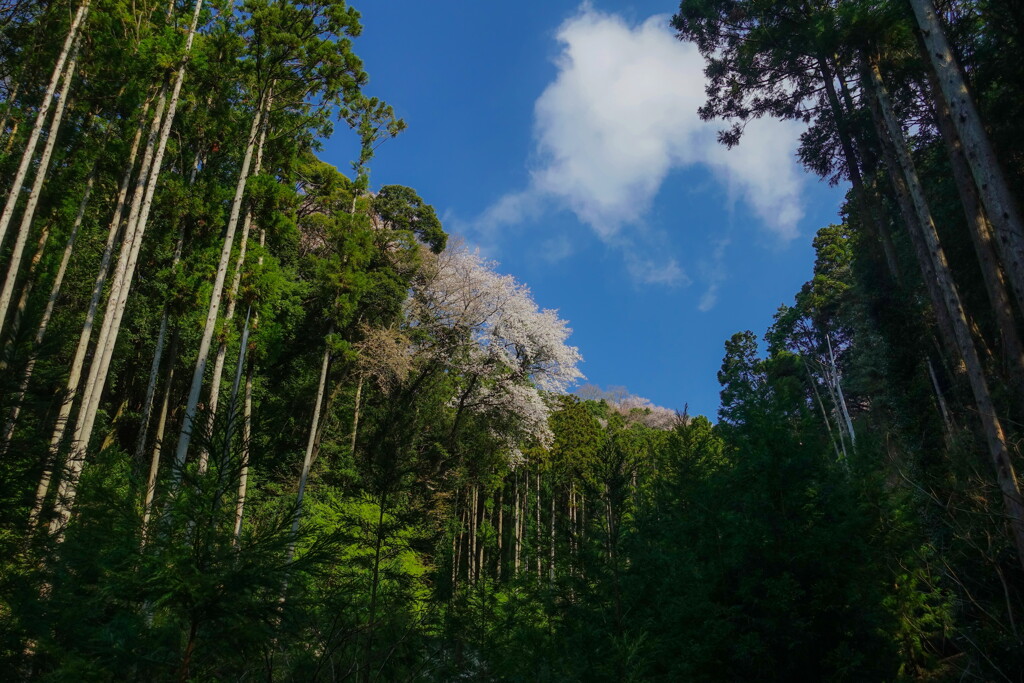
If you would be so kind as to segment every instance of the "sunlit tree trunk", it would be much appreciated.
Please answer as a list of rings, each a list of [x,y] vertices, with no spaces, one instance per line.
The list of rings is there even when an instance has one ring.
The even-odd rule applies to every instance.
[[[209,413],[207,430],[212,431],[218,405],[220,388],[227,352],[227,327],[233,319],[237,306],[237,300],[246,257],[251,226],[253,222],[252,210],[248,210],[243,220],[239,243],[239,248],[231,284],[227,296],[227,303],[223,320],[223,330],[215,358],[213,371],[211,379],[208,406]],[[263,154],[267,133],[270,109],[272,105],[272,92],[268,90],[262,109],[259,114],[259,132],[255,152],[252,174],[257,176],[261,171]],[[199,472],[205,471],[208,454],[204,448],[199,457]]]
[[[63,91],[55,110],[50,132],[45,143],[33,183],[23,213],[22,218],[8,262],[8,270],[0,292],[0,332],[2,334],[18,276],[25,247],[31,231],[36,209],[46,178],[52,156],[58,137],[58,131],[68,104],[70,87],[77,65],[77,46],[67,64]]]
[[[159,175],[163,157],[180,97],[188,56],[191,52],[203,1],[196,1],[182,60],[177,71],[173,89],[162,124],[156,150],[150,168],[143,164],[136,194],[138,200],[138,189],[145,185],[145,195],[140,206],[134,201],[125,232],[118,264],[112,281],[107,309],[76,424],[71,452],[69,456],[66,475],[61,482],[55,507],[56,514],[51,526],[51,532],[59,538],[70,516],[77,492],[77,484],[83,466],[114,348],[124,313]],[[147,143],[147,154],[151,147]]]
[[[38,142],[60,81],[65,72],[66,63],[77,40],[81,27],[87,16],[91,0],[84,0],[77,10],[71,23],[49,83],[39,107],[33,128],[25,147],[19,165],[12,182],[5,205],[0,215],[0,245],[2,245],[15,210],[24,180],[31,165]],[[50,136],[56,138],[58,124],[51,126]],[[67,87],[60,101],[66,101]],[[15,139],[13,130],[10,139]]]
[[[301,517],[302,504],[312,462],[312,456],[317,433],[319,426],[322,406],[331,357],[329,343],[325,343],[314,407],[301,473],[299,478],[295,512],[292,527],[292,540],[289,545],[288,552],[289,562],[293,556]]]
[[[989,452],[1003,498],[1005,512],[1020,563],[1024,568],[1024,506],[1011,460],[1005,432],[996,411],[984,372],[956,286],[944,252],[939,241],[933,219],[904,140],[902,130],[892,110],[877,62],[872,61],[869,65],[869,75],[883,123],[895,149],[899,169],[893,172],[902,172],[919,219],[920,236],[927,253],[922,255],[930,262],[941,292],[941,298],[933,303],[936,308],[945,307],[948,312],[957,345],[967,369],[967,374],[989,448]]]
[[[1017,203],[1002,171],[962,72],[945,37],[944,32],[931,0],[909,0],[918,24],[929,60],[937,75],[940,87],[974,178],[987,214],[995,229],[996,243],[1005,270],[1015,292],[1019,306],[1024,310],[1024,223]]]
[[[22,375],[4,431],[2,452],[6,450],[12,439],[22,404],[30,383],[38,357],[39,349],[44,340],[63,282],[94,185],[97,171],[95,166],[89,177],[56,274],[50,292],[45,309],[38,325],[36,334],[33,340],[33,348]]]
[[[186,460],[194,426],[195,415],[202,389],[204,376],[213,336],[216,329],[222,296],[233,249],[235,235],[241,213],[241,207],[253,157],[257,144],[263,108],[262,104],[254,114],[236,186],[227,227],[209,304],[203,333],[193,374],[175,458],[177,468],[182,467]]]
[[[981,204],[961,142],[957,135],[949,108],[941,95],[938,79],[932,71],[928,73],[933,96],[936,123],[945,141],[953,175],[963,207],[968,229],[981,269],[986,290],[1002,342],[1003,360],[1010,374],[1019,380],[1024,374],[1024,348],[1019,337],[1005,275],[1000,266],[990,223]]]
[[[143,532],[144,538],[148,528],[152,513],[161,456],[168,417],[175,373],[175,360],[180,336],[179,331],[175,328],[168,352],[167,372],[163,397],[159,414],[147,480],[147,487],[144,501]]]
[[[29,525],[33,527],[41,512],[59,456],[60,448],[69,423],[74,401],[78,392],[92,330],[110,268],[113,252],[120,229],[128,191],[150,103],[148,99],[142,110],[142,118],[136,131],[124,174],[120,183],[114,210],[96,279],[93,285],[90,301],[70,368],[68,380],[49,445],[47,457],[37,490]],[[160,106],[151,127],[152,131],[159,128]]]

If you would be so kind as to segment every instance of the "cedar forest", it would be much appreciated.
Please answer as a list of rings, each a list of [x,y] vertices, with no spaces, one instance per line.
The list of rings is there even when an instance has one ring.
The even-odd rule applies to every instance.
[[[364,94],[368,74],[357,55],[360,15],[342,0],[0,0],[0,627],[0,678],[47,681],[516,681],[1024,681],[1024,503],[1016,470],[1024,467],[1024,5],[1016,0],[682,0],[671,23],[679,39],[694,43],[706,61],[707,97],[699,116],[720,122],[722,145],[743,144],[744,123],[767,116],[803,122],[799,160],[823,179],[849,188],[836,223],[819,229],[812,276],[761,338],[748,330],[726,340],[717,420],[670,411],[622,391],[585,386],[566,320],[536,305],[528,288],[446,234],[432,206],[411,187],[369,183],[374,150],[406,128],[386,102]],[[352,135],[362,152],[344,173],[317,156],[322,139]]]

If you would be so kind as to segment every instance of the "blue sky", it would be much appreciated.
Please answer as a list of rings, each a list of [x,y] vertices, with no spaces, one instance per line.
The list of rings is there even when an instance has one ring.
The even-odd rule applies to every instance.
[[[367,92],[387,100],[408,124],[408,131],[381,147],[372,165],[371,185],[400,184],[413,187],[436,208],[446,228],[501,263],[499,269],[528,284],[541,307],[556,308],[574,330],[570,342],[580,348],[590,384],[623,386],[659,405],[714,417],[718,405],[717,373],[726,337],[745,328],[762,335],[779,303],[788,303],[810,274],[813,258],[811,240],[816,229],[834,221],[844,188],[830,188],[799,169],[793,157],[800,126],[764,120],[751,125],[739,147],[728,151],[715,143],[716,124],[701,122],[695,110],[703,102],[703,63],[693,47],[675,40],[667,26],[674,2],[586,3],[552,0],[506,4],[465,0],[391,0],[356,5],[363,15],[364,32],[355,45],[372,79]],[[324,158],[345,171],[354,155],[352,136],[340,130],[325,145]]]

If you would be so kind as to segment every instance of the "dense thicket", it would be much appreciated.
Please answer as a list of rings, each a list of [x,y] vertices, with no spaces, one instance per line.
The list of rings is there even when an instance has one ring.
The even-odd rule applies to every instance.
[[[571,389],[581,378],[565,321],[535,305],[527,288],[447,237],[432,207],[408,186],[370,186],[372,151],[405,128],[385,103],[362,93],[368,77],[353,49],[360,17],[341,0],[19,2],[0,2],[0,423],[0,668],[11,680],[1023,680],[1024,512],[1017,474],[1024,403],[1022,182],[1024,178],[1022,13],[1013,0],[683,0],[672,25],[707,57],[708,99],[700,114],[725,121],[722,143],[742,144],[743,123],[761,115],[805,121],[800,158],[823,178],[852,185],[839,223],[818,231],[813,276],[764,336],[741,332],[726,342],[719,422],[668,411],[620,390]],[[332,133],[357,137],[361,150],[348,177],[318,157],[318,141]]]

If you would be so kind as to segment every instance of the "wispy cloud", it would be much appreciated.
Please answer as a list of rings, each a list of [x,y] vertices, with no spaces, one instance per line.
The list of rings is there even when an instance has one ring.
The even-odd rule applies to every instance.
[[[562,49],[555,61],[558,74],[536,101],[534,114],[535,162],[527,188],[504,195],[467,226],[469,233],[485,242],[493,241],[502,228],[536,218],[546,209],[568,208],[609,246],[623,252],[628,270],[640,281],[674,285],[688,281],[681,268],[673,260],[653,260],[647,252],[656,252],[659,240],[645,229],[644,219],[670,171],[701,165],[748,206],[768,230],[784,240],[796,236],[801,209],[801,176],[793,156],[800,130],[799,125],[768,120],[752,121],[740,146],[728,151],[715,140],[721,122],[702,122],[696,112],[705,99],[704,61],[694,46],[677,40],[669,29],[667,15],[656,15],[639,24],[630,24],[620,16],[596,10],[587,2],[559,28],[556,37]]]
[[[701,274],[706,287],[698,302],[698,310],[702,312],[708,312],[717,304],[720,285],[726,280],[727,276],[725,261],[725,250],[731,241],[727,238],[723,238],[716,242],[710,259],[701,263]]]

